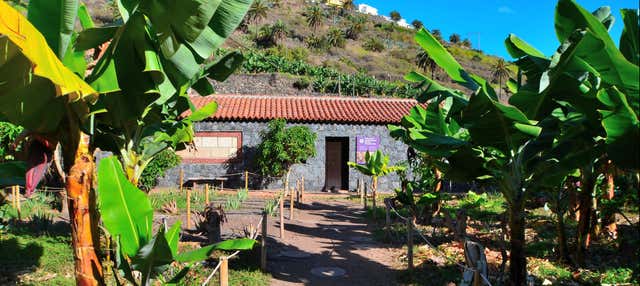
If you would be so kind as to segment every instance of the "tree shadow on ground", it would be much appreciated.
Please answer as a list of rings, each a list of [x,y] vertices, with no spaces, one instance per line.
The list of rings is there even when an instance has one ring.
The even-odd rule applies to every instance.
[[[21,243],[17,238],[12,238],[7,240],[0,240],[0,284],[5,285],[10,285],[18,280],[18,276],[27,273],[34,272],[40,264],[40,258],[42,257],[44,249],[34,241],[25,245]]]

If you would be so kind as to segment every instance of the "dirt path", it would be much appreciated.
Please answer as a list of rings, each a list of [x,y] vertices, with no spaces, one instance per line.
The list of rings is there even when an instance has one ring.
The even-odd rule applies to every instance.
[[[335,201],[317,200],[313,202],[307,202],[295,211],[293,221],[288,220],[289,209],[285,207],[285,240],[279,238],[278,217],[271,219],[269,228],[270,233],[268,255],[268,268],[273,276],[271,284],[275,286],[294,285],[396,285],[395,279],[396,274],[393,250],[385,245],[374,241],[371,233],[373,229],[361,216],[361,206],[345,201]],[[319,267],[338,267],[345,271],[344,275],[336,277],[329,277],[312,274],[312,270]],[[296,258],[290,256],[304,256]]]

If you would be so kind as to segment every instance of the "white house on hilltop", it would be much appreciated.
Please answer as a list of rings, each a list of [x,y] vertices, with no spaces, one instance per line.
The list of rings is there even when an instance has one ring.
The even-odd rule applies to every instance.
[[[361,14],[362,13],[371,15],[376,16],[378,15],[378,9],[369,5],[365,4],[359,4],[358,6],[358,10]]]

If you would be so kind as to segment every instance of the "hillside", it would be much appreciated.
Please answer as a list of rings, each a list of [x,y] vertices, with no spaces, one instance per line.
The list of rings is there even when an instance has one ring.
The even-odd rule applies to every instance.
[[[269,85],[274,90],[282,90],[286,93],[338,93],[355,95],[402,96],[412,96],[411,87],[406,86],[402,78],[410,70],[423,70],[416,65],[416,57],[420,49],[413,39],[415,31],[384,20],[382,17],[362,14],[354,10],[337,9],[321,4],[324,16],[320,24],[314,29],[307,24],[308,8],[313,5],[309,1],[293,0],[266,1],[262,0],[263,10],[254,19],[246,18],[243,26],[233,34],[226,44],[226,49],[238,49],[255,60],[250,64],[245,63],[241,72],[246,75],[234,75],[226,82],[217,85],[220,92],[251,93],[268,93],[269,88],[261,89],[256,87]],[[499,59],[460,44],[452,44],[442,40],[444,44],[465,69],[491,80],[491,69]],[[113,20],[116,10],[111,0],[85,0],[97,21],[107,25]],[[322,70],[309,72],[292,67],[307,64]],[[338,45],[332,38],[332,30],[340,30],[343,38]],[[445,75],[436,71],[435,76],[446,83]],[[271,67],[263,67],[262,62],[272,62]],[[270,74],[277,73],[281,76],[266,76],[259,74]],[[452,82],[447,84],[463,90]],[[424,27],[431,30],[438,27]],[[361,23],[354,27],[355,22]],[[449,38],[447,34],[442,38]],[[353,33],[349,31],[360,30]]]

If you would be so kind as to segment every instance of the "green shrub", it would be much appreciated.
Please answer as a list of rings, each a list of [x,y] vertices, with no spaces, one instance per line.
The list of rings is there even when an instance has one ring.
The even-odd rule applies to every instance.
[[[296,89],[301,90],[307,89],[311,84],[311,80],[307,77],[299,77],[293,84],[293,85]]]
[[[366,50],[376,52],[381,52],[385,50],[385,48],[384,44],[380,39],[376,38],[369,38],[368,40],[363,43],[363,48]]]
[[[157,178],[164,176],[166,170],[170,169],[177,166],[181,163],[181,158],[171,149],[167,149],[158,154],[147,166],[144,170],[141,176],[138,184],[140,188],[147,191],[151,189],[157,185]]]
[[[327,41],[325,37],[324,36],[320,37],[312,35],[313,36],[310,36],[305,39],[305,43],[309,49],[313,49],[319,51],[324,51],[329,48],[328,47]]]
[[[289,61],[306,61],[309,54],[309,50],[303,47],[288,48],[280,46],[276,46],[270,48],[266,50],[267,54],[281,57]]]
[[[10,146],[16,139],[20,133],[24,130],[22,127],[14,125],[10,123],[6,122],[0,122],[0,162],[7,160],[13,160],[13,156],[10,153]]]

